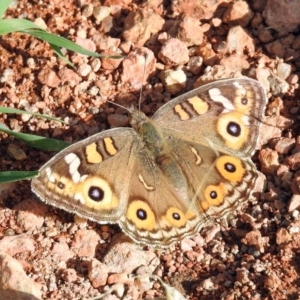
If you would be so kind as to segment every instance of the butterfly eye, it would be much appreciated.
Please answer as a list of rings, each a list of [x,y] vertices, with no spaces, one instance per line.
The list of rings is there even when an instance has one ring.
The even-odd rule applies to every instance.
[[[231,136],[238,137],[241,133],[241,128],[239,124],[235,122],[229,122],[227,126],[227,130],[228,134],[233,135]]]
[[[65,184],[63,182],[59,181],[57,184],[57,187],[61,190],[63,190],[65,188]]]
[[[115,208],[118,206],[119,202],[110,185],[106,180],[97,176],[88,176],[78,184],[74,198],[82,203],[88,207],[97,210],[110,210]]]
[[[105,194],[103,189],[100,187],[96,186],[92,186],[89,188],[88,195],[93,201],[98,201],[96,202],[103,200]]]
[[[237,150],[241,149],[247,142],[250,134],[249,127],[249,119],[247,116],[243,115],[238,112],[233,112],[229,113],[225,113],[220,116],[217,122],[217,130],[223,139],[227,147]]]
[[[244,175],[246,171],[244,166],[243,165],[241,160],[235,157],[234,157],[226,155],[219,157],[216,161],[216,167],[221,176],[225,179],[231,182],[240,182],[243,178]]]
[[[167,211],[162,217],[162,218],[166,223],[167,225],[172,227],[174,226],[178,228],[182,227],[186,225],[187,221],[193,219],[195,216],[196,215],[192,213],[188,211],[189,212],[184,212],[178,208],[174,207],[170,207]]]
[[[204,195],[205,199],[208,204],[208,206],[218,206],[222,204],[227,193],[227,191],[224,184],[220,183],[219,185],[209,185],[205,188]]]
[[[128,220],[132,222],[138,229],[145,230],[154,230],[156,226],[156,223],[155,216],[152,210],[149,205],[145,202],[141,200],[133,200],[129,205],[126,216]]]
[[[248,99],[244,97],[241,99],[241,104],[246,105],[248,104]]]
[[[173,219],[179,221],[181,218],[181,216],[177,213],[173,213],[172,215]]]
[[[236,172],[236,168],[234,164],[227,162],[229,163],[225,163],[224,166],[224,168],[227,172],[232,173]]]
[[[136,213],[137,218],[139,218],[141,220],[146,220],[147,218],[147,211],[146,211],[143,209],[138,209]]]
[[[211,191],[210,194],[210,198],[212,199],[216,199],[218,197],[218,193],[215,191]]]

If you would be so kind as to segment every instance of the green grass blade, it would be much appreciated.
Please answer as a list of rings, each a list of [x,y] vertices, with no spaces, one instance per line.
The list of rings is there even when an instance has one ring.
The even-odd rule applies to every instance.
[[[48,31],[31,29],[25,29],[27,30],[22,30],[23,33],[26,33],[54,45],[65,48],[72,51],[83,54],[88,56],[97,57],[121,58],[124,57],[120,55],[112,56],[106,56],[86,49],[67,39],[47,32]]]
[[[11,33],[13,32],[34,29],[42,30],[41,28],[32,22],[25,19],[4,19],[0,20],[0,35]]]
[[[70,145],[69,144],[69,143],[55,139],[47,138],[41,136],[23,133],[17,132],[11,130],[7,127],[4,124],[0,123],[0,131],[2,131],[8,134],[13,136],[18,139],[22,141],[28,145],[39,149],[51,151],[60,151]]]
[[[25,19],[4,19],[0,21],[0,35],[6,34],[18,31],[35,37],[47,42],[53,46],[54,45],[58,47],[62,47],[72,51],[80,53],[85,55],[94,57],[113,58],[119,59],[123,57],[122,55],[106,56],[86,49],[67,39],[50,33],[44,30],[32,22]]]
[[[39,117],[54,121],[61,122],[59,123],[67,124],[63,120],[46,115],[35,113],[30,112],[17,109],[13,108],[5,107],[1,107],[0,105],[0,113],[11,114],[28,114]]]
[[[75,67],[64,55],[59,47],[53,44],[50,44],[50,45],[52,49],[61,60],[62,60],[67,64],[74,68],[75,68]]]
[[[4,172],[0,172],[0,183],[5,183],[17,181],[28,179],[32,179],[32,178],[37,176],[38,175],[38,171],[6,171]]]
[[[0,19],[2,19],[7,9],[12,2],[12,0],[1,0],[0,11]]]

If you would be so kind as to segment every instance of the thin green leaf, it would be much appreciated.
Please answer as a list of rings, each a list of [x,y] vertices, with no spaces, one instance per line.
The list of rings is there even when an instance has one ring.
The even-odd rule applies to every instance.
[[[2,19],[6,11],[10,4],[11,4],[12,0],[1,0],[0,11],[0,19]]]
[[[0,183],[5,183],[17,181],[28,179],[32,179],[32,178],[37,176],[38,175],[38,171],[6,171],[4,172],[0,172]]]
[[[85,55],[94,57],[111,58],[119,59],[124,57],[121,55],[116,55],[112,56],[102,55],[98,53],[88,50],[65,38],[52,34],[44,30],[32,22],[25,19],[5,19],[0,21],[0,35],[6,34],[14,32],[20,32],[31,35],[42,40],[47,42],[52,45],[65,48],[72,51],[80,53]]]
[[[0,20],[0,35],[6,34],[18,31],[29,30],[37,29],[40,30],[44,30],[39,27],[39,26],[28,20],[24,19],[4,19]]]
[[[30,112],[13,108],[5,107],[0,106],[0,113],[11,114],[28,114],[39,117],[50,120],[59,122],[65,124],[67,123],[63,121],[63,120],[46,115],[35,113]]]
[[[52,49],[61,60],[62,60],[67,64],[74,68],[75,68],[75,67],[64,55],[59,47],[53,44],[50,44],[50,45]]]
[[[13,136],[22,141],[28,145],[39,149],[51,151],[60,151],[70,145],[69,144],[69,143],[55,139],[47,138],[41,136],[23,133],[17,132],[11,130],[7,127],[4,124],[0,123],[0,131],[2,131],[8,134]]]
[[[26,29],[27,30],[22,30],[23,33],[26,33],[43,40],[51,44],[68,49],[69,50],[89,56],[101,58],[100,57],[116,58],[119,59],[123,57],[122,55],[110,56],[102,55],[98,53],[91,51],[88,50],[65,38],[55,35],[51,34],[44,30]]]
[[[83,54],[88,56],[97,57],[120,58],[124,57],[122,55],[118,55],[110,56],[100,54],[96,52],[90,51],[78,45],[67,39],[57,35],[48,32],[44,30],[32,22],[24,19],[6,19],[4,20],[0,20],[0,35],[6,34],[18,31],[28,34],[54,45],[65,48],[69,50]]]

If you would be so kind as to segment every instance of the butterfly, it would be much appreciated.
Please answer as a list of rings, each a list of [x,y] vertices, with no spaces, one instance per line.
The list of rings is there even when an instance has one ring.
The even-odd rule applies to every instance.
[[[259,133],[259,129],[267,101],[266,93],[258,81],[248,78],[234,78],[215,81],[197,88],[170,101],[157,110],[153,117],[149,118],[143,113],[134,109],[130,110],[132,128],[114,128],[95,134],[68,147],[56,155],[39,170],[39,175],[32,180],[32,189],[42,201],[67,211],[100,223],[117,223],[128,236],[137,243],[155,245],[165,247],[188,236],[192,236],[202,228],[225,217],[236,210],[253,196],[253,190],[259,174],[250,157],[255,149]]]

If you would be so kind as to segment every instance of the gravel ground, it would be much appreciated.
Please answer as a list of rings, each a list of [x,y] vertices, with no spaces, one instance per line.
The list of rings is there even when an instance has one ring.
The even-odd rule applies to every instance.
[[[92,58],[65,51],[66,55],[75,66],[74,70],[57,58],[47,44],[25,34],[17,33],[2,36],[0,40],[0,105],[51,115],[63,119],[67,125],[26,115],[0,115],[0,121],[13,130],[56,138],[72,143],[111,127],[127,126],[130,121],[125,110],[106,101],[114,101],[122,105],[137,107],[142,87],[141,110],[150,116],[167,101],[208,81],[244,75],[259,80],[266,90],[269,100],[257,150],[252,159],[262,173],[255,199],[244,206],[226,228],[218,223],[202,229],[200,233],[166,249],[139,246],[129,242],[117,225],[100,225],[44,204],[31,191],[29,182],[1,185],[0,228],[0,299],[88,299],[107,293],[102,299],[166,299],[166,294],[162,284],[154,275],[158,276],[170,287],[174,287],[187,299],[300,299],[300,235],[299,231],[300,183],[299,95],[300,39],[299,31],[300,9],[298,1],[267,0],[239,1],[226,0],[180,1],[150,1],[112,0],[96,1],[20,0],[13,3],[4,18],[26,18],[55,34],[66,37],[91,50],[104,54],[122,54],[125,58],[116,60]],[[0,170],[37,170],[54,155],[31,148],[5,134],[0,134]],[[169,82],[170,70],[173,82]],[[168,300],[178,298],[169,296]]]

